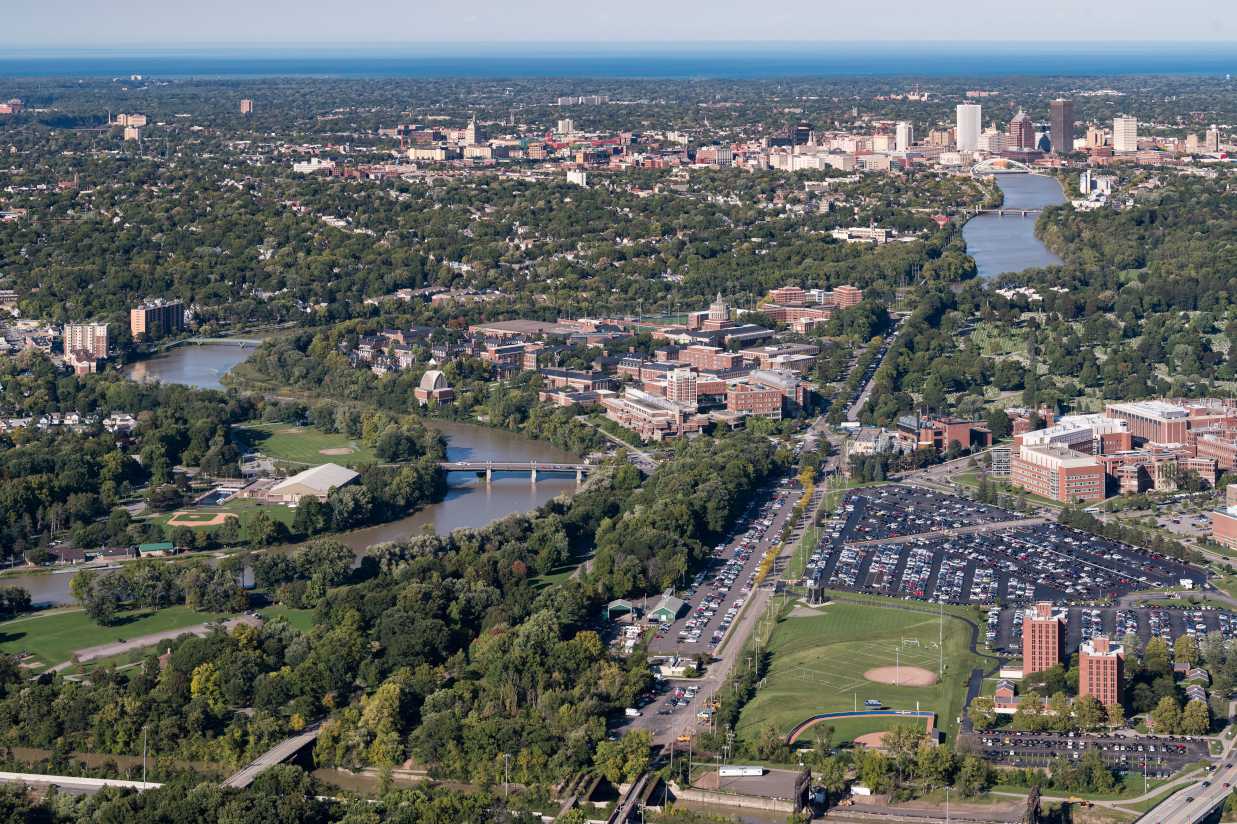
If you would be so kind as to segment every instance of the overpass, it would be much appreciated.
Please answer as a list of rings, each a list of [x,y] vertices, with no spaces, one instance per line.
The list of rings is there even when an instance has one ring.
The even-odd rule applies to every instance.
[[[494,472],[529,472],[533,483],[537,480],[538,472],[561,473],[575,472],[577,482],[581,482],[584,475],[601,467],[588,464],[553,464],[538,462],[442,462],[440,466],[444,472],[473,472],[479,475],[484,471],[487,482],[491,481]]]
[[[241,788],[248,787],[259,773],[267,767],[286,762],[292,759],[301,749],[315,741],[325,720],[324,719],[306,727],[299,733],[286,739],[222,782],[220,786]]]

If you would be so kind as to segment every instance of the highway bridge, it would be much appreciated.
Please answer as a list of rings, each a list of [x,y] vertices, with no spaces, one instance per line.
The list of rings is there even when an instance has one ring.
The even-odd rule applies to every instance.
[[[1000,209],[976,209],[976,214],[998,214],[999,216],[1014,215],[1019,215],[1023,217],[1030,215],[1035,215],[1042,214],[1042,209],[1024,209],[1002,208]]]
[[[487,483],[492,480],[493,472],[529,472],[532,482],[536,481],[539,472],[560,473],[575,472],[577,482],[581,482],[586,473],[600,468],[596,465],[584,464],[554,464],[539,462],[444,462],[440,464],[444,472],[473,472],[479,475],[484,472]]]

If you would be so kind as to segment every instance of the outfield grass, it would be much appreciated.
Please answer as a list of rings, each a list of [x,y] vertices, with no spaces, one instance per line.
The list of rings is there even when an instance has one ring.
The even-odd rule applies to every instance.
[[[866,681],[862,673],[871,668],[899,663],[936,671],[942,652],[935,647],[938,636],[938,617],[905,611],[836,603],[823,608],[821,617],[784,618],[772,638],[765,682],[742,712],[735,731],[744,738],[755,737],[764,723],[773,723],[783,734],[808,717],[819,713],[854,711],[856,700],[862,710],[864,700],[879,699],[887,710],[919,710],[936,712],[936,725],[945,731],[950,744],[965,700],[966,687],[972,667],[983,666],[983,660],[968,651],[972,628],[959,621],[946,621],[944,651],[947,668],[944,680],[931,687],[897,686]],[[900,646],[903,638],[918,638],[921,647]]]
[[[237,429],[233,432],[242,442],[275,460],[301,464],[317,465],[328,463],[350,466],[365,462],[373,462],[377,460],[374,450],[363,446],[358,439],[339,434],[325,434],[309,428],[300,428],[285,424],[279,427],[272,426]],[[354,450],[349,454],[323,454],[320,450],[349,449]],[[297,434],[286,434],[285,430],[297,430]]]
[[[191,611],[183,606],[172,606],[155,611],[137,608],[120,608],[113,626],[101,627],[91,623],[84,611],[63,612],[27,620],[11,621],[0,624],[0,651],[16,655],[24,649],[34,654],[33,660],[45,666],[31,669],[34,674],[46,668],[69,661],[76,650],[114,642],[119,638],[132,638],[167,631],[200,626],[203,622],[233,615]]]
[[[211,508],[197,508],[191,507],[147,518],[145,522],[162,524],[169,533],[173,526],[168,523],[178,512],[183,511],[205,516],[224,514],[236,517],[240,523],[240,539],[243,543],[249,540],[248,524],[258,512],[263,512],[273,520],[282,522],[290,528],[295,516],[296,509],[287,506],[273,505],[264,505],[233,509]],[[182,518],[175,526],[187,526],[193,531],[204,530],[216,531],[223,525],[219,524],[196,526]]]

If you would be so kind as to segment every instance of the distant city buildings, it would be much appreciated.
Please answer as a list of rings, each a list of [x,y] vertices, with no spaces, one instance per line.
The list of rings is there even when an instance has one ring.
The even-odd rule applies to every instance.
[[[1129,116],[1119,116],[1113,119],[1113,152],[1138,152],[1137,129],[1137,119]]]
[[[1024,111],[1020,110],[1011,120],[1009,127],[1007,149],[1035,149],[1036,145],[1034,123]]]
[[[240,110],[242,114],[252,113],[254,110],[254,102],[250,99],[242,99],[240,102]]]
[[[982,107],[978,104],[959,104],[957,108],[957,138],[956,147],[959,152],[974,151],[979,149],[979,139],[981,127],[981,117]]]
[[[1050,130],[1049,135],[1051,150],[1058,155],[1069,154],[1074,151],[1074,104],[1072,100],[1057,99],[1050,102]]]

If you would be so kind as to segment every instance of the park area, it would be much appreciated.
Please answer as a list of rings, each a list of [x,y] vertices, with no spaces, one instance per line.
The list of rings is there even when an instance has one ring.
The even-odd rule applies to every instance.
[[[281,505],[266,505],[260,506],[251,501],[241,501],[238,505],[188,511],[179,509],[171,513],[147,517],[146,522],[163,524],[169,531],[176,526],[186,526],[193,530],[208,529],[214,531],[219,529],[227,517],[237,517],[240,526],[239,541],[244,542],[250,539],[248,524],[260,512],[265,513],[272,520],[281,522],[290,527],[295,517],[296,509]]]
[[[0,623],[0,652],[16,656],[25,651],[31,655],[21,663],[33,674],[41,673],[48,668],[70,661],[76,651],[115,642],[120,638],[133,639],[161,633],[202,628],[203,622],[220,620],[233,614],[193,611],[182,605],[173,605],[156,610],[131,606],[119,609],[111,626],[98,626],[90,621],[83,609],[59,610],[22,617]],[[273,607],[261,609],[263,616],[269,620],[283,614],[298,629],[308,632],[312,625],[312,611]],[[106,665],[109,661],[103,660],[94,665]]]
[[[290,427],[284,423],[261,426],[239,427],[233,430],[237,438],[247,446],[259,451],[274,461],[308,466],[329,463],[349,466],[377,460],[373,449],[365,447],[356,439],[340,434],[325,434],[309,428]]]
[[[768,670],[762,685],[741,713],[736,732],[743,738],[755,738],[764,724],[771,723],[783,734],[814,714],[863,710],[865,700],[879,700],[884,710],[931,711],[950,742],[957,728],[957,718],[961,715],[971,668],[984,665],[984,660],[968,651],[973,627],[945,613],[943,658],[947,665],[944,678],[932,684],[943,654],[938,641],[940,626],[938,616],[889,608],[833,603],[811,610],[801,607],[780,621],[762,662]],[[865,735],[885,731],[900,718],[855,718],[830,722],[835,728],[834,743],[843,745]]]

